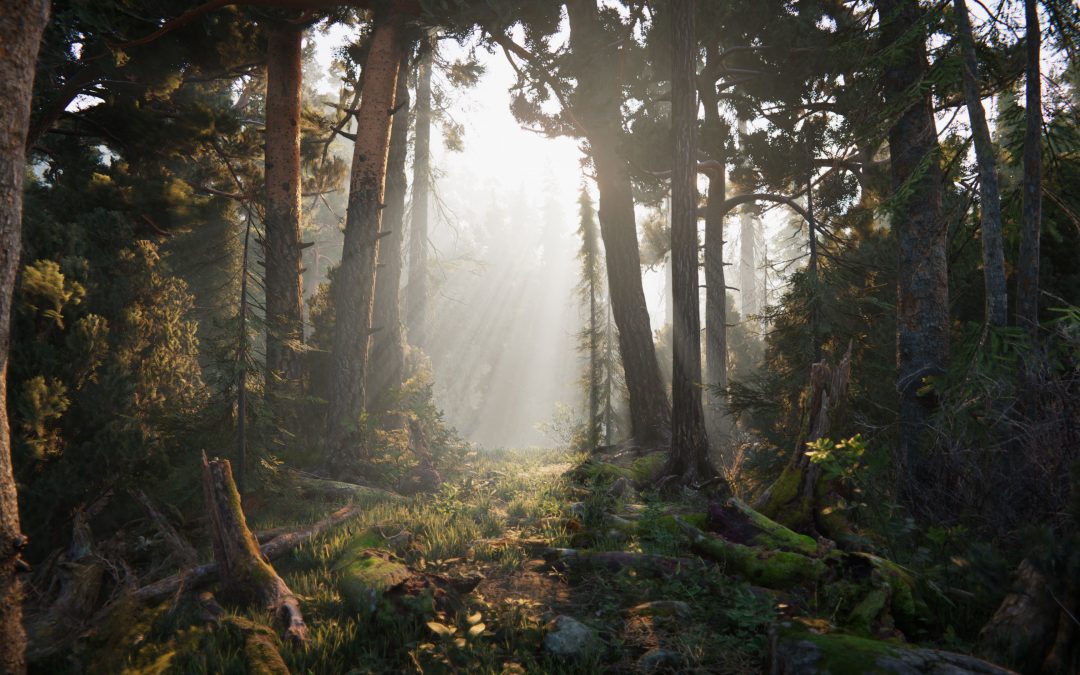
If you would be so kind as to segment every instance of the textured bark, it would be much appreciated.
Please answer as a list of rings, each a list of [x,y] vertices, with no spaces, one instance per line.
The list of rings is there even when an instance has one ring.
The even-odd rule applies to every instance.
[[[922,12],[916,0],[878,0],[883,43],[894,55],[886,66],[883,81],[886,104],[899,114],[889,131],[890,169],[894,192],[891,222],[898,242],[897,362],[900,422],[900,434],[897,460],[902,484],[912,489],[925,477],[917,449],[936,401],[932,394],[919,395],[925,377],[943,374],[948,360],[948,326],[947,227],[941,212],[941,184],[940,151],[927,81],[926,35],[921,28]]]
[[[694,79],[696,44],[693,0],[673,0],[671,5],[673,28],[672,108],[673,141],[672,216],[673,309],[672,443],[667,472],[691,482],[714,476],[716,470],[711,466],[702,404],[701,351],[699,303],[697,210],[697,169],[695,131],[697,120],[697,104]]]
[[[392,122],[385,192],[386,207],[384,211],[381,226],[382,237],[379,246],[372,325],[371,364],[367,386],[371,401],[380,401],[387,391],[401,384],[404,372],[404,339],[400,316],[399,296],[402,266],[402,250],[407,183],[405,173],[409,119],[409,96],[406,76],[409,60],[409,51],[404,49],[400,65],[395,100],[396,111]]]
[[[334,378],[329,404],[328,425],[331,461],[345,460],[345,440],[358,423],[365,406],[367,363],[379,233],[387,164],[392,110],[394,105],[401,50],[401,16],[395,12],[377,21],[364,70],[364,93],[357,116],[357,130],[351,169],[350,188],[342,259],[332,288],[336,317],[332,351]]]
[[[299,600],[263,556],[254,536],[248,528],[228,461],[216,459],[209,463],[203,454],[203,483],[217,569],[225,589],[236,597],[258,603],[281,620],[285,626],[285,637],[296,642],[306,642],[310,638],[299,607]]]
[[[649,317],[642,284],[634,204],[628,163],[620,153],[622,98],[616,72],[619,55],[611,38],[601,27],[595,0],[571,0],[567,5],[570,29],[570,46],[582,68],[577,72],[576,111],[585,129],[596,176],[599,198],[598,214],[605,253],[611,307],[618,333],[620,350],[628,392],[632,432],[638,442],[647,444],[661,441],[670,425],[670,410],[656,357]]]
[[[1041,149],[1042,114],[1041,77],[1040,67],[1041,37],[1038,15],[1037,0],[1025,0],[1026,38],[1027,57],[1025,111],[1026,124],[1023,151],[1023,227],[1017,273],[1017,293],[1016,314],[1017,324],[1033,333],[1038,325],[1039,277],[1041,222]]]
[[[25,671],[25,634],[22,626],[21,589],[15,572],[19,554],[26,542],[19,523],[16,486],[11,463],[11,447],[7,414],[6,384],[13,288],[18,267],[21,243],[22,201],[22,183],[25,160],[25,149],[36,60],[42,33],[48,16],[49,4],[46,0],[26,0],[5,6],[0,15],[0,671],[13,674]]]
[[[985,320],[987,325],[997,327],[1005,326],[1007,322],[1007,290],[1004,264],[1002,216],[997,171],[997,162],[990,133],[982,103],[978,79],[978,65],[970,19],[965,0],[954,0],[956,23],[963,54],[962,73],[962,84],[974,142],[980,184],[980,222],[984,272],[985,300]]]
[[[409,249],[409,271],[406,306],[409,344],[423,346],[426,338],[428,287],[428,247],[429,201],[431,185],[430,150],[432,89],[431,85],[433,54],[436,42],[433,38],[422,45],[417,77],[412,204]]]
[[[301,189],[300,145],[301,137],[302,30],[292,26],[272,26],[268,32],[265,149],[266,212],[265,219],[265,286],[267,335],[266,352],[267,382],[272,392],[280,382],[297,382],[301,376],[301,359],[297,348],[303,340],[302,288],[300,235]]]
[[[707,383],[726,388],[728,384],[726,298],[727,286],[723,253],[724,239],[724,214],[722,209],[726,196],[726,159],[724,151],[724,124],[720,116],[715,82],[704,76],[697,85],[704,108],[704,123],[702,139],[702,148],[720,167],[716,170],[708,173],[709,183],[705,216],[704,257],[704,271],[706,291],[705,322]],[[710,50],[707,59],[707,66],[718,58],[717,50]],[[715,397],[710,397],[710,402],[718,402]]]

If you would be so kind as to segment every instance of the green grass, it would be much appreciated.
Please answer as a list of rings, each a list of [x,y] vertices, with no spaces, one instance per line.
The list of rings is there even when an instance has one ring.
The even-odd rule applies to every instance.
[[[639,620],[626,619],[625,609],[649,600],[683,600],[695,608],[691,622],[674,627],[657,618],[650,639],[680,653],[690,666],[707,666],[710,672],[745,672],[747,664],[759,667],[771,605],[719,574],[663,580],[639,578],[631,573],[586,575],[567,579],[547,578],[545,589],[563,589],[559,599],[532,597],[529,586],[485,594],[479,590],[441,608],[418,612],[383,610],[363,617],[340,596],[335,564],[350,547],[385,547],[411,568],[437,574],[476,575],[509,583],[522,576],[534,552],[504,539],[541,538],[556,548],[585,543],[591,548],[687,555],[677,535],[660,526],[664,514],[673,510],[686,513],[693,505],[660,503],[635,509],[643,513],[637,533],[612,533],[602,528],[607,514],[632,509],[627,499],[607,495],[610,471],[584,477],[596,489],[573,484],[567,470],[585,458],[565,451],[505,450],[476,453],[457,479],[449,481],[436,493],[397,502],[369,502],[355,518],[275,560],[273,565],[300,599],[312,641],[306,646],[281,645],[281,654],[293,673],[512,672],[586,673],[627,667],[649,647]],[[82,658],[89,671],[128,672],[248,673],[252,657],[244,631],[232,626],[211,631],[199,625],[189,600],[176,608],[141,609],[96,641]],[[569,663],[548,658],[542,648],[545,622],[554,613],[567,613],[595,627],[606,648],[585,660]],[[253,529],[311,522],[340,506],[340,502],[283,497],[264,499],[248,515]],[[259,609],[233,606],[219,598],[232,615],[265,625],[270,619]],[[600,530],[583,543],[580,528]],[[427,622],[446,627],[436,633]]]

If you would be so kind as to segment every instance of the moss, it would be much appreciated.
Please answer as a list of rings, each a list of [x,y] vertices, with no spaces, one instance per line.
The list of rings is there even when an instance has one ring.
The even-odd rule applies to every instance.
[[[117,603],[107,615],[102,625],[88,644],[88,653],[92,653],[93,657],[86,665],[88,673],[109,673],[120,672],[133,657],[139,654],[140,649],[153,629],[154,624],[167,608],[167,603],[151,609],[133,599],[128,598]],[[146,659],[138,659],[151,672],[162,672],[149,669],[153,663],[160,662],[163,668],[167,667],[173,655],[173,650],[169,649],[151,655]]]
[[[848,626],[853,630],[864,633],[869,633],[874,622],[887,610],[890,597],[889,589],[880,587],[872,590],[864,596],[862,600],[853,608],[848,618]]]
[[[660,452],[648,454],[638,458],[631,465],[632,478],[637,481],[643,483],[651,482],[657,478],[667,459],[666,453]]]
[[[809,499],[800,497],[799,493],[803,476],[802,470],[789,463],[770,489],[769,497],[765,506],[762,510],[762,514],[789,528],[801,528],[812,522],[812,506]]]
[[[814,672],[832,675],[865,675],[888,672],[877,664],[879,658],[893,655],[900,647],[891,643],[838,633],[820,633],[811,630],[799,622],[784,623],[778,629],[780,641],[805,641],[813,644],[818,653],[817,661],[814,665]]]
[[[739,573],[753,584],[775,589],[786,589],[798,585],[816,583],[825,574],[825,563],[821,560],[788,551],[773,551],[729,542],[720,538],[701,536],[695,542],[695,546],[704,556],[726,565],[728,573]]]
[[[270,630],[262,626],[260,626],[249,632],[245,641],[244,651],[248,667],[248,672],[271,675],[286,675],[290,672],[279,651],[276,638]]]
[[[754,544],[765,547],[791,551],[811,556],[817,553],[818,548],[817,543],[812,537],[798,533],[773,520],[736,499],[731,499],[730,506],[744,515],[759,532],[754,539]]]
[[[385,593],[410,578],[413,574],[406,565],[372,551],[356,553],[347,551],[348,555],[339,558],[333,569],[338,574],[338,588],[341,594],[355,611],[368,615],[376,611]]]
[[[590,462],[586,467],[586,474],[594,483],[601,482],[613,482],[620,478],[626,478],[631,481],[635,480],[634,471],[630,468],[604,462]]]

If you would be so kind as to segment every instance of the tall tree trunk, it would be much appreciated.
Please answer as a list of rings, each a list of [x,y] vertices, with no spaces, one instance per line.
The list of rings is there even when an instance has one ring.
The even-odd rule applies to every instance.
[[[647,444],[661,441],[670,424],[670,410],[656,357],[650,321],[642,283],[634,204],[628,163],[620,152],[622,99],[615,66],[619,55],[608,34],[601,28],[595,0],[572,0],[567,3],[570,28],[570,44],[581,65],[577,86],[578,114],[584,125],[596,174],[599,197],[599,222],[605,253],[611,307],[618,332],[620,350],[629,397],[632,432],[637,442]]]
[[[344,459],[346,439],[359,423],[365,404],[367,362],[379,235],[387,164],[392,111],[394,107],[399,64],[401,56],[401,15],[392,10],[388,16],[377,19],[364,71],[364,94],[358,111],[342,259],[333,284],[333,299],[336,316],[332,349],[334,379],[328,409],[328,425],[331,459],[334,463]]]
[[[891,217],[898,244],[897,356],[900,427],[898,454],[901,481],[911,488],[920,471],[917,455],[919,443],[936,402],[932,395],[920,395],[923,378],[944,373],[948,358],[948,294],[946,225],[941,213],[941,183],[940,152],[931,102],[925,77],[928,69],[925,31],[921,29],[922,11],[917,0],[878,0],[883,43],[895,54],[885,68],[883,83],[886,105],[901,112],[889,131],[890,169],[896,202]]]
[[[706,292],[705,309],[705,337],[706,379],[708,384],[724,388],[729,385],[727,333],[727,286],[724,256],[724,202],[726,198],[726,156],[724,147],[726,132],[725,124],[719,113],[716,82],[704,76],[698,80],[698,90],[704,110],[704,122],[701,144],[709,158],[716,161],[719,166],[707,173],[709,180],[704,229],[704,275]],[[724,398],[709,394],[706,400],[707,427],[712,441],[719,444],[725,457],[731,446],[727,441],[731,427]],[[714,46],[707,51],[706,70],[719,58],[718,49]]]
[[[808,246],[809,250],[808,273],[811,287],[810,306],[810,330],[814,364],[822,362],[822,339],[820,325],[821,292],[819,274],[819,260],[817,230],[816,220],[814,216],[813,189],[813,180],[815,173],[813,163],[813,150],[809,135],[807,135],[805,152],[806,162],[806,217],[808,232]]]
[[[396,109],[392,124],[385,192],[386,207],[383,213],[381,239],[379,245],[372,327],[371,358],[372,367],[369,374],[368,389],[371,400],[378,401],[389,390],[401,384],[404,372],[404,348],[399,299],[402,262],[402,250],[407,182],[405,172],[409,119],[408,110],[409,102],[408,79],[405,75],[408,71],[410,50],[406,49],[402,54],[397,82]]]
[[[6,388],[12,300],[21,246],[22,188],[26,143],[36,61],[42,34],[47,21],[49,6],[48,0],[25,0],[6,7],[0,14],[0,672],[20,673],[25,671],[25,633],[22,625],[21,590],[16,573],[19,553],[26,541],[20,527],[16,485],[13,473],[7,409]]]
[[[671,183],[672,203],[671,249],[673,268],[674,325],[673,330],[672,437],[671,453],[666,473],[679,475],[688,481],[716,475],[709,461],[709,448],[702,405],[701,351],[699,303],[697,208],[697,169],[695,131],[697,123],[697,105],[695,84],[696,48],[694,0],[671,0],[673,49],[672,84],[673,167]]]
[[[740,243],[739,266],[739,286],[740,306],[744,322],[749,317],[760,312],[759,291],[757,287],[757,255],[756,222],[760,212],[759,206],[749,202],[740,209]],[[747,134],[747,121],[739,120],[738,125],[739,133],[743,135]],[[744,188],[741,192],[750,192]]]
[[[1025,0],[1026,39],[1027,44],[1026,91],[1025,111],[1026,123],[1023,152],[1023,226],[1017,275],[1017,324],[1034,333],[1038,324],[1039,277],[1041,222],[1041,154],[1042,108],[1040,59],[1041,49],[1041,33],[1039,24],[1037,0]]]
[[[427,306],[428,294],[428,260],[429,198],[431,187],[431,164],[430,151],[432,90],[431,85],[433,59],[436,42],[433,35],[421,45],[416,88],[416,101],[413,191],[409,249],[409,272],[406,303],[409,344],[424,346],[426,339]]]
[[[265,283],[267,338],[266,361],[268,390],[275,391],[277,383],[298,381],[301,376],[301,361],[297,346],[303,341],[302,287],[300,235],[301,189],[300,143],[301,137],[302,30],[296,27],[275,25],[268,30],[265,149],[266,215],[265,230]]]
[[[962,84],[974,142],[980,184],[980,222],[984,271],[985,301],[985,322],[993,327],[1005,326],[1007,322],[1007,291],[1004,265],[1002,217],[997,172],[997,163],[981,97],[978,81],[978,66],[972,29],[965,0],[954,0],[957,28],[963,54],[962,73]]]

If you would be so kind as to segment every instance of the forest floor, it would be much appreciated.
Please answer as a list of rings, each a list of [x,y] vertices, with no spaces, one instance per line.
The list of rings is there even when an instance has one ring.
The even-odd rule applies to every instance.
[[[272,637],[290,673],[519,673],[666,672],[763,673],[771,627],[797,606],[800,614],[828,623],[830,610],[814,591],[797,596],[750,585],[719,565],[696,558],[684,533],[671,526],[673,514],[698,523],[708,504],[697,493],[680,490],[675,498],[635,488],[657,473],[663,454],[606,456],[603,463],[563,450],[516,450],[471,453],[462,478],[444,483],[437,493],[402,499],[369,497],[357,516],[275,560],[273,565],[300,599],[312,640],[306,645],[280,644]],[[253,634],[271,635],[266,613],[231,605],[226,597],[218,597],[231,620],[208,625],[191,593],[151,608],[133,604],[113,614],[67,661],[90,673],[139,672],[214,673],[276,672],[260,658]],[[350,500],[253,494],[244,500],[253,531],[313,522]],[[398,589],[400,562],[438,584],[419,594]],[[345,580],[358,573],[367,586],[359,592]]]

